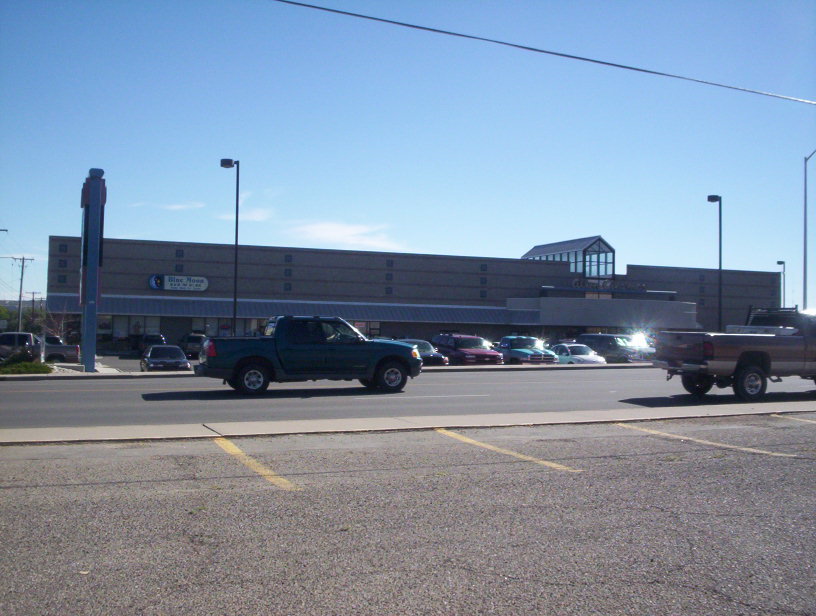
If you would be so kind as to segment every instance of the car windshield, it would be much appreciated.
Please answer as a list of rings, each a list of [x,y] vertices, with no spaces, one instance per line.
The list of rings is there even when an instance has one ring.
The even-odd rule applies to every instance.
[[[594,353],[591,348],[585,345],[571,345],[568,347],[571,355],[590,355]]]
[[[433,346],[429,342],[422,340],[408,339],[400,341],[410,344],[416,345],[419,352],[422,353],[433,353],[434,351]]]
[[[482,338],[475,337],[473,338],[457,338],[455,344],[456,348],[465,349],[490,349],[490,345],[486,340]]]
[[[544,348],[541,340],[536,338],[519,338],[510,340],[510,348],[520,348],[518,349],[529,348],[536,349],[540,350]]]
[[[186,338],[188,342],[199,343],[203,340],[204,336],[202,335],[190,335]]]
[[[150,357],[153,359],[184,359],[185,357],[181,349],[177,347],[154,347],[151,351]]]

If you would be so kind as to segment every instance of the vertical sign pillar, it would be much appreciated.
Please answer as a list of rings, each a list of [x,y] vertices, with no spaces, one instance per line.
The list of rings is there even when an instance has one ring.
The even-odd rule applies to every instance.
[[[82,311],[81,359],[85,372],[95,372],[97,325],[100,268],[102,264],[102,245],[104,214],[104,206],[106,199],[106,189],[103,169],[90,169],[82,189],[81,206],[83,210],[82,249],[80,292],[80,303]]]

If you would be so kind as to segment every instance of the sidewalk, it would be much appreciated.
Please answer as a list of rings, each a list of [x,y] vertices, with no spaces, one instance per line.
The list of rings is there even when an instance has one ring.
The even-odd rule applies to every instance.
[[[473,415],[439,415],[297,420],[226,422],[213,422],[201,424],[135,425],[40,428],[0,429],[0,445],[40,444],[81,442],[198,439],[220,437],[250,437],[339,433],[427,430],[438,428],[454,429],[645,421],[781,413],[816,412],[816,402],[784,402],[772,404],[725,404],[656,408],[626,408],[603,410],[555,411],[532,413],[504,413]]]

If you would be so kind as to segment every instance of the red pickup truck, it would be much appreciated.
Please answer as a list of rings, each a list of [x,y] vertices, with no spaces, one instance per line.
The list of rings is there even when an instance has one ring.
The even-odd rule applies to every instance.
[[[715,385],[721,388],[732,387],[737,397],[744,401],[757,401],[765,395],[768,381],[778,382],[783,377],[795,376],[816,380],[816,315],[802,313],[792,309],[775,309],[752,312],[745,326],[728,326],[726,333],[694,332],[659,332],[657,340],[654,365],[667,371],[667,380],[678,374],[686,391],[699,396],[705,395]]]

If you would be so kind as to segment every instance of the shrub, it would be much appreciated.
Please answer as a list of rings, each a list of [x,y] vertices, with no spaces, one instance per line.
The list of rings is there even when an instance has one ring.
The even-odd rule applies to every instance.
[[[7,361],[0,365],[0,374],[12,375],[15,374],[47,374],[52,372],[53,368],[47,364],[37,363],[26,361],[11,363],[11,364]]]

